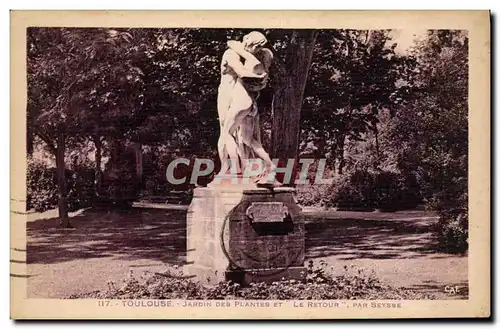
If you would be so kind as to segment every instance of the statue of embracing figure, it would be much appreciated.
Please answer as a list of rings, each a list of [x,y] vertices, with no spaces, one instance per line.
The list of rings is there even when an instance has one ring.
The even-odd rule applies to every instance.
[[[247,160],[257,157],[264,161],[265,167],[262,173],[255,178],[257,185],[278,185],[278,182],[269,183],[269,173],[275,170],[275,164],[271,161],[270,157],[261,144],[259,119],[259,115],[256,101],[259,96],[260,91],[266,87],[269,77],[269,71],[273,58],[272,52],[263,46],[268,42],[262,33],[254,31],[244,36],[242,42],[232,40],[228,42],[228,48],[222,56],[221,69],[221,79],[218,91],[218,112],[220,124],[220,135],[218,143],[218,151],[221,162],[221,174],[229,168],[232,173],[243,174]]]

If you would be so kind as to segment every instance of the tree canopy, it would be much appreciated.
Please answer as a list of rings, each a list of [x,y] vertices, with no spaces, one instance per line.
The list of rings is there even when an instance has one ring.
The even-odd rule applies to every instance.
[[[350,177],[360,169],[376,173],[397,173],[414,179],[423,200],[436,209],[464,213],[467,198],[468,40],[464,31],[431,31],[408,52],[400,52],[390,30],[332,30],[260,29],[268,38],[275,59],[271,74],[270,87],[263,91],[259,102],[264,143],[273,157],[280,159],[302,157],[327,158],[327,169],[342,177]],[[100,183],[101,157],[106,154],[119,163],[124,143],[133,142],[148,147],[152,154],[148,156],[152,184],[161,180],[165,163],[176,156],[217,158],[216,149],[219,128],[216,103],[220,72],[220,60],[229,39],[240,39],[249,29],[205,29],[61,28],[29,28],[27,32],[27,57],[28,97],[27,112],[28,152],[33,151],[31,146],[37,139],[55,156],[58,175],[60,217],[66,217],[65,153],[93,144],[95,149],[96,187]]]

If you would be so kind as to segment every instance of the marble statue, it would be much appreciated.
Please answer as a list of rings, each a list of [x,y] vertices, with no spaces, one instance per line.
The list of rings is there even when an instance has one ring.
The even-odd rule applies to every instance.
[[[258,110],[256,101],[259,96],[259,92],[266,87],[269,79],[269,71],[273,58],[272,52],[263,46],[268,42],[262,33],[254,31],[244,36],[241,42],[233,40],[228,41],[228,48],[223,54],[221,64],[221,78],[218,90],[218,112],[220,124],[220,135],[218,143],[218,150],[221,162],[222,170],[229,169],[239,175],[244,173],[245,165],[249,159],[259,158],[264,161],[265,167],[261,174],[255,178],[257,184],[268,185],[269,174],[275,169],[275,165],[271,160],[269,155],[263,147],[261,142]]]

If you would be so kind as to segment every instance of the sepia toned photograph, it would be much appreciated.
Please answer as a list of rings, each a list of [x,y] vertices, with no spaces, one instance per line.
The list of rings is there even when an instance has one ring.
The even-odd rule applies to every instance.
[[[469,29],[419,26],[324,28],[312,26],[283,27],[261,24],[240,27],[194,26],[52,25],[29,24],[18,31],[26,37],[15,42],[26,51],[16,60],[24,64],[24,104],[20,104],[17,149],[22,166],[12,168],[19,193],[12,195],[11,270],[11,283],[24,287],[10,293],[21,294],[24,302],[85,302],[106,317],[106,311],[140,312],[153,309],[167,318],[174,308],[223,312],[230,308],[233,315],[248,308],[279,314],[286,305],[289,313],[314,310],[399,312],[410,301],[469,303],[477,272],[489,272],[489,244],[472,254],[471,224],[483,229],[475,238],[489,242],[489,204],[481,205],[482,218],[469,217],[472,191],[471,165],[484,174],[490,162],[471,160],[471,128],[471,112],[489,128],[489,95],[478,97],[487,107],[471,107],[473,38]],[[489,316],[489,287],[475,300],[486,306],[475,316]],[[471,268],[471,260],[482,252],[484,268]],[[488,13],[482,12],[483,22],[489,31]],[[489,76],[481,76],[487,86],[482,95],[489,90]],[[482,152],[489,152],[489,133]],[[489,43],[479,54],[489,56]],[[28,317],[30,310],[19,312]]]

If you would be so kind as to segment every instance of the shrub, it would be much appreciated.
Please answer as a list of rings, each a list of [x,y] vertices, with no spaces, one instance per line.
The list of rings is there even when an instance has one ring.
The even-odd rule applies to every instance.
[[[191,159],[189,167],[181,163],[174,168],[173,173],[174,177],[180,179],[185,178],[185,182],[181,184],[174,184],[168,181],[166,175],[167,169],[171,162],[179,158],[179,156],[175,154],[167,153],[162,154],[157,151],[153,152],[144,153],[143,160],[143,182],[140,194],[141,198],[146,198],[154,196],[158,197],[161,196],[166,197],[173,191],[179,195],[184,195],[185,197],[178,201],[184,204],[190,204],[190,194],[195,186],[195,184],[191,184],[191,178],[194,162],[194,158]],[[197,184],[206,185],[209,181],[207,176],[198,177]],[[184,194],[180,192],[185,192]]]
[[[95,199],[95,169],[86,165],[80,165],[67,173],[71,176],[67,179],[68,203],[68,208],[70,211],[91,206]]]
[[[393,211],[402,209],[415,208],[421,201],[419,190],[414,177],[409,175],[405,176],[399,173],[387,171],[382,171],[374,174],[374,189],[373,194],[374,200],[373,204],[375,208],[381,209],[387,211]]]
[[[69,299],[84,298],[131,299],[247,299],[278,299],[282,300],[297,299],[428,299],[434,299],[435,295],[419,293],[408,289],[391,287],[381,282],[373,272],[367,274],[363,269],[359,269],[353,266],[349,267],[345,266],[343,274],[335,276],[328,272],[326,263],[322,262],[318,265],[309,260],[305,281],[292,280],[282,280],[271,283],[254,283],[244,287],[234,282],[220,282],[216,285],[206,286],[181,276],[178,270],[169,270],[164,273],[150,274],[139,279],[135,278],[132,272],[124,281],[121,287],[117,287],[113,282],[108,282],[108,289],[82,294],[69,295]]]
[[[453,217],[441,217],[437,225],[438,247],[443,251],[451,252],[464,253],[468,248],[468,214],[463,213]]]
[[[154,196],[165,195],[169,190],[168,183],[166,177],[166,170],[167,166],[171,159],[168,155],[162,154],[156,154],[159,152],[148,152],[143,154],[143,184],[141,192],[141,196],[145,197],[148,196]]]
[[[58,192],[56,168],[52,167],[48,167],[42,163],[37,162],[29,159],[27,169],[27,210],[32,209],[39,212],[57,207],[58,203]],[[67,206],[70,211],[90,206],[93,202],[95,193],[94,180],[94,169],[85,164],[81,164],[71,169],[66,169],[65,174],[66,178]]]
[[[349,173],[337,178],[334,183],[325,190],[322,190],[320,195],[315,197],[313,202],[319,201],[322,206],[331,207],[335,207],[346,210],[367,210],[380,209],[384,211],[393,211],[413,208],[419,204],[421,200],[418,186],[415,181],[414,177],[397,173],[386,171],[373,172],[363,169]]]
[[[297,196],[296,194],[298,204],[304,206],[324,206],[329,197],[330,189],[330,185],[308,185],[302,184],[297,186]]]
[[[440,195],[436,195],[435,198],[431,199],[428,205],[429,208],[437,210],[440,218],[436,226],[436,233],[438,241],[438,246],[442,251],[456,253],[465,253],[468,249],[468,206],[467,193],[463,193],[452,202],[446,197]]]
[[[372,209],[374,205],[374,190],[375,184],[374,179],[374,175],[367,171],[363,170],[358,170],[348,175],[344,176],[344,179],[340,180],[337,186],[332,186],[332,195],[331,204],[336,207],[349,210],[368,209]]]
[[[435,228],[439,249],[444,252],[463,253],[468,250],[468,204],[467,181],[464,179],[452,179],[441,183],[448,187],[433,192],[432,196],[427,201],[427,208],[435,211],[439,214],[440,218]]]
[[[136,172],[136,161],[134,152],[117,142],[113,144],[116,149],[108,162],[103,173],[102,192],[102,198],[107,200],[113,205],[120,208],[129,206],[134,201],[138,198],[141,187],[141,183]]]
[[[27,210],[32,209],[39,212],[48,210],[57,205],[58,199],[58,195],[56,171],[56,168],[48,168],[42,164],[29,159],[27,166]]]

